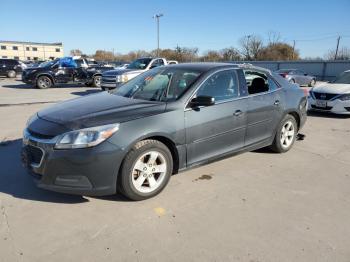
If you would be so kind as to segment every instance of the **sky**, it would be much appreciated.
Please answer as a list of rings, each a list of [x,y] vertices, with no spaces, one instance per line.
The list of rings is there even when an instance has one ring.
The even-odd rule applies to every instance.
[[[340,47],[345,46],[350,48],[350,0],[305,0],[301,1],[265,0],[260,1],[256,0],[243,1],[229,0],[178,0],[174,1],[158,0],[136,0],[130,1],[106,0],[102,1],[82,0],[60,0],[56,1],[38,0],[0,0],[0,40],[28,41],[39,42],[63,42],[65,52],[68,56],[71,49],[79,49],[88,54],[92,54],[98,49],[124,53],[133,50],[154,50],[157,46],[157,38],[156,23],[152,16],[157,13],[165,14],[160,21],[160,48],[173,48],[177,46],[198,47],[201,53],[211,49],[221,49],[227,47],[239,47],[239,39],[246,35],[257,34],[267,41],[268,32],[277,32],[281,35],[281,39],[291,44],[296,39],[296,47],[302,57],[323,57],[328,50],[336,47],[337,36],[341,35]]]

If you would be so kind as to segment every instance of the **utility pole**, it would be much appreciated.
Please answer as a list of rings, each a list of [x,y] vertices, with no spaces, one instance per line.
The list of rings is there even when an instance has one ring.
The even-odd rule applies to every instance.
[[[338,51],[339,47],[340,39],[342,37],[338,36],[337,40],[337,44],[335,54],[334,60],[337,60]]]
[[[292,55],[292,60],[294,60],[295,54],[295,46],[296,42],[297,41],[293,40],[293,44]]]
[[[160,17],[165,16],[162,14],[157,14],[152,17],[155,19],[156,19],[157,25],[157,57],[159,57],[159,50],[160,52],[159,45],[159,23]]]

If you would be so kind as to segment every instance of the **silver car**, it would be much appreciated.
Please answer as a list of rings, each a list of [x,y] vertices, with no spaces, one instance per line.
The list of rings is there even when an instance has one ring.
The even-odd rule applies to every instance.
[[[301,85],[306,85],[311,87],[315,86],[316,82],[316,77],[311,75],[309,75],[301,70],[297,69],[281,69],[275,72],[277,73],[286,79],[287,81]]]

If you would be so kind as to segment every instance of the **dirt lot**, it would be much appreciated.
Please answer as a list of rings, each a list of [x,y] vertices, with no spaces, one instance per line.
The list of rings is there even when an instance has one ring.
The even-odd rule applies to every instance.
[[[350,261],[350,118],[311,114],[303,131],[306,136],[305,141],[298,141],[290,152],[283,154],[274,154],[266,150],[242,154],[178,174],[173,176],[167,188],[156,198],[140,202],[130,202],[120,196],[97,198],[73,196],[44,191],[36,188],[32,180],[25,172],[20,163],[21,133],[29,116],[43,108],[56,102],[100,91],[93,88],[72,87],[43,90],[31,89],[19,81],[0,78],[0,140],[4,141],[0,145],[0,261],[250,261]]]

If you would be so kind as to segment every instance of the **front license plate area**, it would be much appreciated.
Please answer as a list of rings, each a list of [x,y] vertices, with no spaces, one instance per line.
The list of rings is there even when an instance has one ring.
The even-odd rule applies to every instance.
[[[322,108],[326,108],[327,106],[327,101],[321,100],[316,100],[316,106]]]

